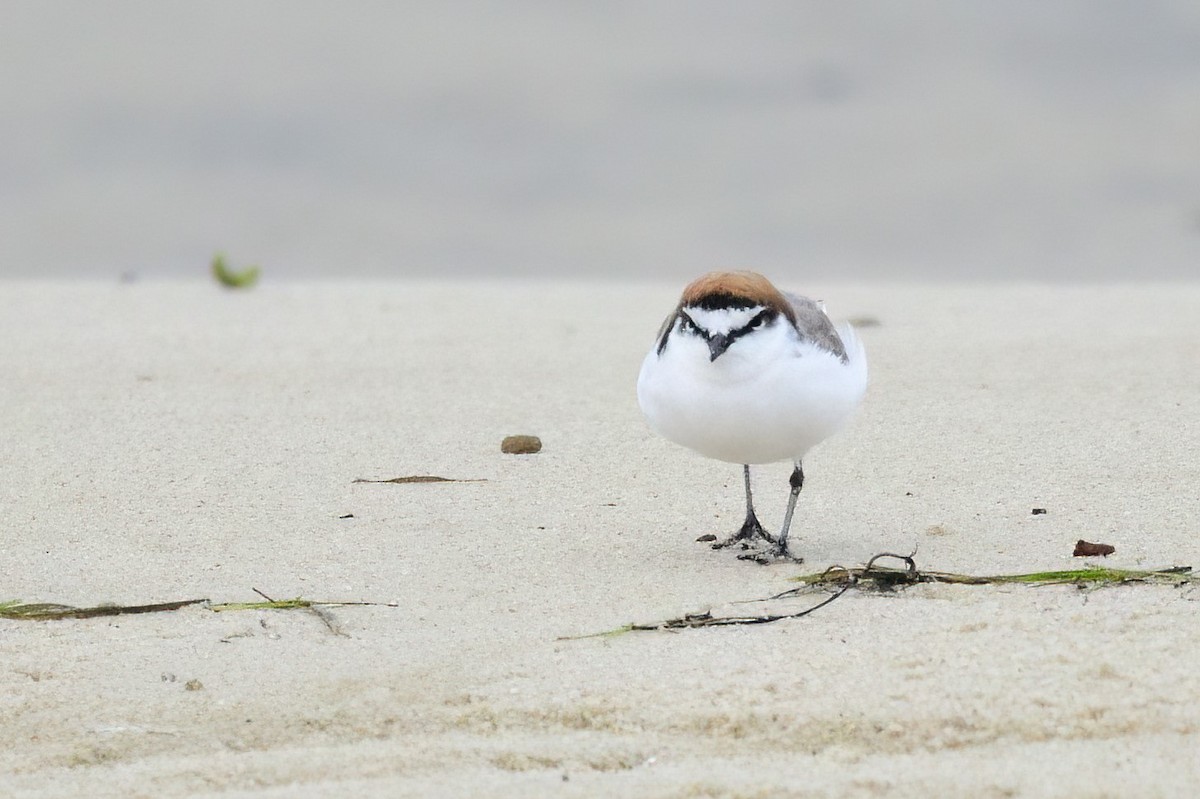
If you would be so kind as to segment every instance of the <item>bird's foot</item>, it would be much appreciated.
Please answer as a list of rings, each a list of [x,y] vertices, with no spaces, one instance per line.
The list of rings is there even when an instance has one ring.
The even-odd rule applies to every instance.
[[[764,529],[756,517],[752,514],[748,515],[740,529],[727,538],[712,544],[712,549],[721,549],[733,547],[739,547],[743,550],[749,551],[760,543],[775,544],[777,539]]]
[[[740,560],[752,561],[764,565],[783,562],[800,564],[804,562],[803,557],[793,553],[785,542],[781,543],[773,540],[770,546],[753,551],[748,551],[738,556]]]

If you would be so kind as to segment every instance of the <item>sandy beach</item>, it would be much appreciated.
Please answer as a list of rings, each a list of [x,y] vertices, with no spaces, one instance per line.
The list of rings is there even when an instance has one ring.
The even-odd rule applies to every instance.
[[[833,317],[877,320],[861,329],[873,372],[867,401],[850,429],[812,453],[793,535],[806,564],[759,566],[695,542],[699,535],[732,531],[742,515],[740,471],[658,440],[640,419],[633,388],[640,361],[679,286],[606,283],[268,283],[239,294],[205,283],[0,283],[0,391],[6,456],[0,462],[0,601],[137,604],[198,598],[227,603],[289,598],[386,603],[373,606],[215,612],[204,605],[145,615],[61,621],[0,620],[0,794],[10,797],[626,796],[630,797],[903,796],[1186,796],[1200,781],[1198,591],[1168,586],[918,586],[887,594],[853,590],[811,616],[764,625],[561,640],[708,610],[727,614],[794,586],[792,576],[915,548],[918,567],[978,575],[1076,568],[1093,561],[1071,556],[1077,538],[1115,545],[1104,565],[1143,569],[1200,564],[1200,460],[1196,397],[1200,395],[1200,284],[1081,286],[812,285],[780,274],[778,283],[826,298]],[[761,516],[773,528],[785,507],[787,464],[757,470]],[[501,455],[500,439],[516,432],[541,436],[541,454]],[[416,485],[354,482],[429,474],[474,481]],[[772,604],[797,610],[828,595],[818,592]]]

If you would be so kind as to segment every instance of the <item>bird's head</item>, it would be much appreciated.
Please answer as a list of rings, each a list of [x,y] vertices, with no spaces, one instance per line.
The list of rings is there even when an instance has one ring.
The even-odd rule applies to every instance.
[[[756,336],[778,324],[781,318],[790,319],[793,312],[785,297],[762,275],[752,272],[712,272],[694,281],[685,288],[671,325],[665,332],[659,347],[660,353],[666,345],[668,336],[692,337],[701,341],[707,346],[710,362],[714,362],[740,340]]]

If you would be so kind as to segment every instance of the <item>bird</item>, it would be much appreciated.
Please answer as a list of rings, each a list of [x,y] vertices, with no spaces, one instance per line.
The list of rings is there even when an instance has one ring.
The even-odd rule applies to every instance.
[[[778,560],[802,561],[793,552],[788,538],[796,503],[804,482],[802,460],[810,449],[842,428],[860,405],[868,383],[866,353],[851,324],[835,327],[821,302],[779,290],[767,277],[753,271],[716,271],[700,276],[685,287],[678,303],[663,323],[641,367],[637,383],[637,401],[651,429],[663,437],[707,457],[743,466],[746,513],[741,529],[713,545],[714,550],[739,544],[751,553],[738,556],[766,563]],[[757,519],[751,487],[751,466],[789,460],[793,463],[787,507],[778,536],[770,534]]]

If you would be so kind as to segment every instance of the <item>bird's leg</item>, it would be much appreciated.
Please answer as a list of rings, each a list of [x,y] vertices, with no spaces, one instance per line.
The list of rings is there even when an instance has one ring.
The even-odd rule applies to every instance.
[[[801,462],[797,460],[789,480],[791,489],[787,508],[779,537],[770,548],[754,559],[760,562],[767,562],[771,559],[779,559],[802,562],[803,558],[793,555],[788,546],[788,537],[797,499],[803,485],[804,477]]]
[[[804,475],[801,462],[797,460],[789,480],[791,488],[789,499],[781,531],[776,546],[776,554],[780,557],[797,560],[791,553],[788,546],[788,537],[796,503],[804,482]]]
[[[750,466],[746,463],[743,467],[746,499],[746,516],[741,528],[728,538],[712,545],[714,549],[720,549],[740,543],[747,544],[755,539],[759,538],[774,544],[775,538],[763,528],[754,511],[750,477]]]

